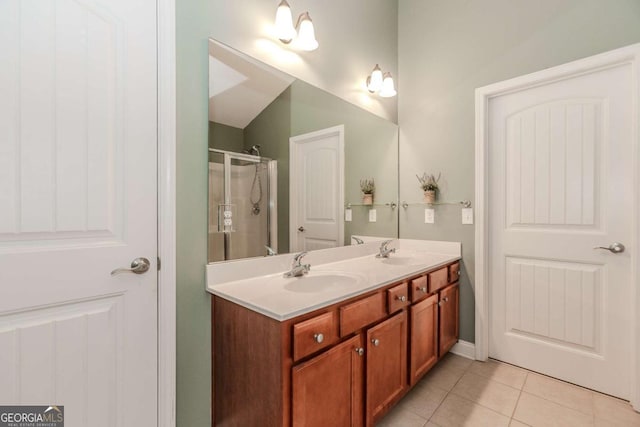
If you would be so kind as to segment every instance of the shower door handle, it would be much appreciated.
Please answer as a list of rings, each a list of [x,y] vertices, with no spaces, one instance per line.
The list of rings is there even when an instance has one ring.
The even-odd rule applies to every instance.
[[[302,226],[301,225],[298,229],[299,232],[304,232],[305,230],[306,229]]]

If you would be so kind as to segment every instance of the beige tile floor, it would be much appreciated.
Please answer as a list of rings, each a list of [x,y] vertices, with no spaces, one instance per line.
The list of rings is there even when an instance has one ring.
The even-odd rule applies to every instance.
[[[580,427],[587,426],[609,426],[640,427],[640,414],[636,413],[627,402],[497,361],[477,362],[449,353],[415,386],[377,426],[384,427],[424,427],[477,426],[497,427],[544,426]]]

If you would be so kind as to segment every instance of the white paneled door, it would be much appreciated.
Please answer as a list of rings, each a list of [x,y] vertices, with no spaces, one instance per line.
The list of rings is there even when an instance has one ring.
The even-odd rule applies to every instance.
[[[156,3],[152,0],[1,0],[0,5],[0,404],[65,405],[66,426],[157,426],[157,195],[156,184],[157,118]],[[127,267],[138,257],[148,258],[151,267],[147,273],[110,275],[112,269]]]
[[[344,224],[343,220],[344,208],[344,127],[342,125],[290,138],[290,251],[304,251],[329,248],[343,245]]]
[[[546,83],[518,88],[488,100],[488,162],[489,252],[486,258],[489,266],[489,307],[490,319],[489,356],[629,400],[631,391],[632,301],[631,275],[633,192],[634,119],[633,112],[634,69],[629,62],[611,65],[599,67],[568,77],[549,79]],[[617,253],[595,247],[607,247],[616,242],[626,245],[627,251]]]

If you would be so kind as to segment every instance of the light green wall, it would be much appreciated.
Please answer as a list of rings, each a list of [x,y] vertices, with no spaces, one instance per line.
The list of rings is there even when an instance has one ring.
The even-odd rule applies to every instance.
[[[278,253],[289,253],[289,150],[288,143],[290,135],[291,117],[291,91],[290,86],[281,94],[266,108],[245,128],[245,147],[250,147],[255,144],[261,145],[260,151],[263,156],[277,160],[278,174],[277,186],[278,214]]]
[[[208,131],[208,147],[227,151],[240,152],[244,149],[244,133],[243,129],[238,128],[215,122],[210,121]]]
[[[400,183],[401,200],[419,201],[421,195],[417,186],[416,173],[441,171],[443,176],[442,200],[474,200],[474,88],[542,69],[640,41],[640,0],[399,0],[399,69]],[[474,342],[474,306],[472,285],[474,266],[474,227],[460,225],[460,207],[437,207],[435,225],[424,225],[422,209],[412,208],[400,215],[400,237],[462,241],[464,269],[461,292],[461,339]]]
[[[176,408],[177,426],[184,427],[210,426],[211,376],[211,354],[210,299],[204,288],[207,257],[207,243],[208,105],[208,39],[213,6],[209,0],[181,0],[176,2],[177,98],[177,270],[177,361]]]

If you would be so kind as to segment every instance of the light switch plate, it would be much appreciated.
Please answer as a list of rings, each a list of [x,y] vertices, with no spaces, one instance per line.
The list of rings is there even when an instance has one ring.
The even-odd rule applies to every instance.
[[[435,220],[435,213],[434,209],[429,208],[425,208],[424,213],[424,222],[428,224],[434,224]]]
[[[377,218],[377,213],[376,209],[372,209],[370,210],[369,211],[369,222],[376,222]]]
[[[352,210],[350,209],[346,209],[345,212],[345,221],[347,222],[351,222],[352,220]]]
[[[473,209],[471,208],[463,208],[462,211],[462,224],[465,225],[472,225],[473,223]]]

